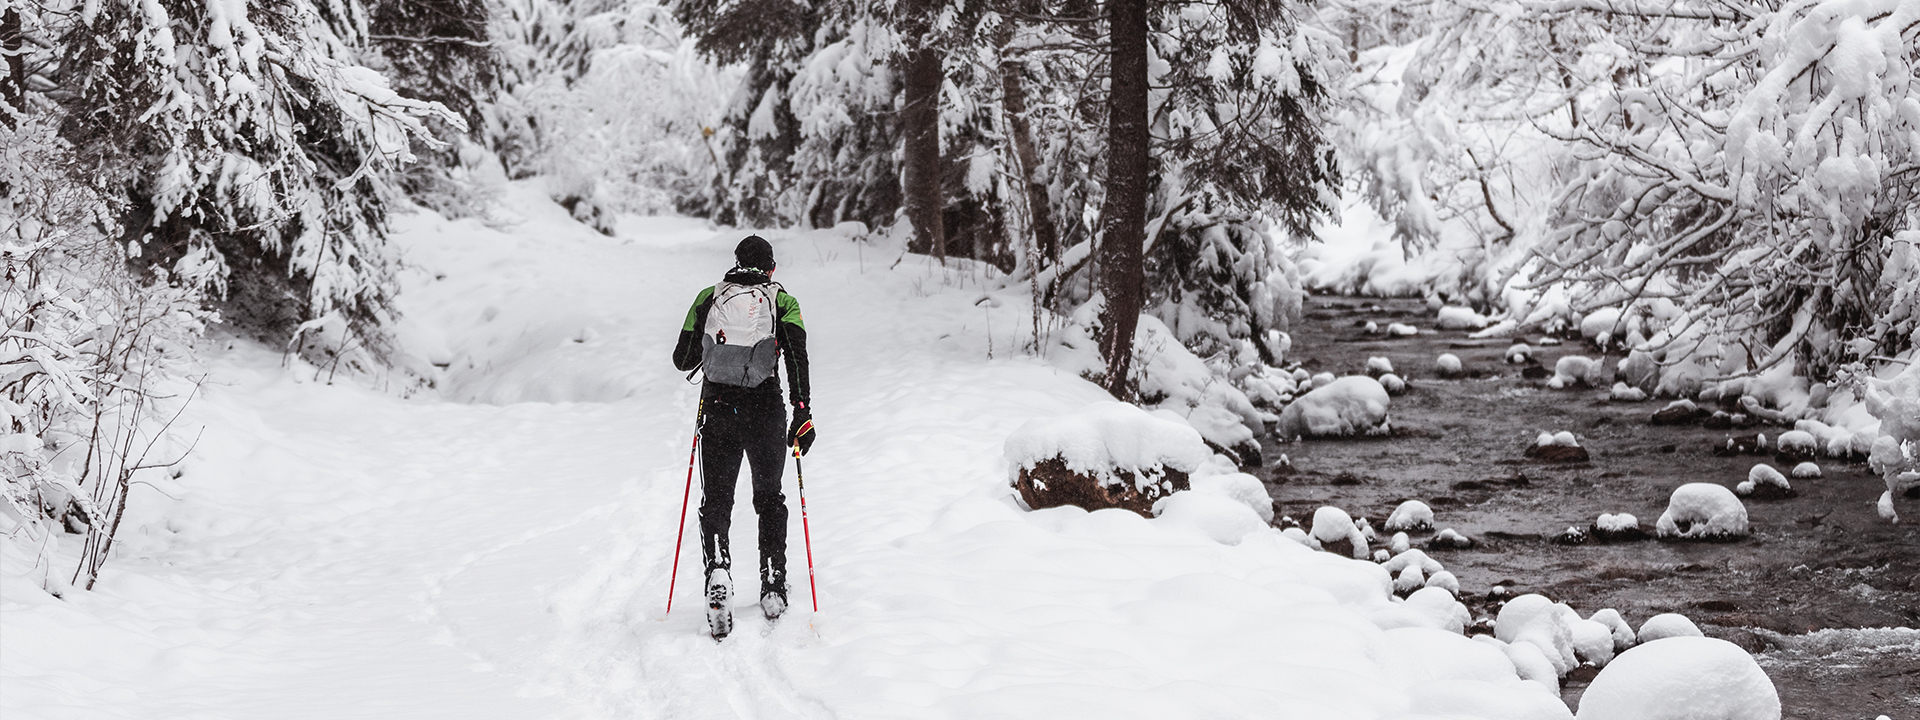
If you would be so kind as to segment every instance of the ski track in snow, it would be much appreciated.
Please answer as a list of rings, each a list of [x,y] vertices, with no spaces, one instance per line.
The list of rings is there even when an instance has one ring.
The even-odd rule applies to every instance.
[[[19,553],[7,555],[2,715],[15,718],[497,718],[1212,717],[1276,711],[1360,718],[1415,712],[1513,718],[1566,718],[1565,707],[1481,642],[1367,618],[1396,617],[1377,567],[1311,552],[1267,531],[1224,546],[1200,530],[1115,511],[1017,511],[1007,488],[1001,441],[1024,421],[1106,399],[1098,388],[1011,349],[1029,324],[1016,303],[983,303],[977,275],[886,258],[834,231],[771,234],[786,285],[806,311],[820,442],[804,461],[821,611],[813,613],[792,463],[788,463],[790,612],[770,628],[757,610],[755,519],[744,483],[734,511],[736,632],[722,644],[706,637],[697,533],[688,526],[672,615],[664,614],[697,390],[670,366],[671,345],[692,296],[726,270],[737,234],[686,230],[617,240],[593,235],[525,186],[513,191],[508,231],[425,215],[399,217],[396,240],[424,270],[409,274],[399,331],[409,351],[448,367],[439,401],[314,382],[313,368],[281,369],[279,354],[244,345],[213,359],[214,379],[185,417],[208,430],[178,479],[136,494],[128,534],[97,591],[58,601],[27,585]]]

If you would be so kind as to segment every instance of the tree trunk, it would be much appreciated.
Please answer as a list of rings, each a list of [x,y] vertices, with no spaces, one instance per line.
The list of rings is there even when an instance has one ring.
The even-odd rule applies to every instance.
[[[1108,3],[1110,31],[1110,64],[1108,181],[1102,215],[1103,236],[1100,245],[1100,287],[1105,299],[1100,346],[1107,363],[1106,389],[1117,398],[1128,401],[1133,392],[1128,381],[1135,332],[1143,302],[1143,249],[1150,143],[1148,120],[1148,0],[1113,0]]]
[[[1016,61],[1007,61],[1001,65],[1004,105],[1009,118],[1015,152],[1025,176],[1024,188],[1027,195],[1031,228],[1042,257],[1050,262],[1058,260],[1059,252],[1057,231],[1052,221],[1049,193],[1040,173],[1038,157],[1033,144],[1030,124],[1027,116],[1026,99],[1022,77],[1022,64]]]
[[[938,4],[925,0],[911,4],[906,25],[911,45],[904,59],[904,106],[900,115],[904,137],[903,192],[907,216],[914,226],[913,249],[934,255],[944,261],[946,254],[943,216],[941,158],[939,126],[939,95],[944,78],[941,54],[931,44],[929,14]]]
[[[0,111],[0,126],[10,130],[16,127],[15,113],[23,114],[26,110],[24,100],[26,85],[23,29],[21,17],[17,9],[10,6],[0,16],[0,51],[4,52],[6,60],[4,76],[0,76],[0,99],[10,108],[11,112]]]

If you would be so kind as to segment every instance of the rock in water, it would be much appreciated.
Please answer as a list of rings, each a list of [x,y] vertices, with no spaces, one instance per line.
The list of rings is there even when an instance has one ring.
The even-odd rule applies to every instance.
[[[1673,490],[1667,510],[1661,515],[1656,524],[1657,535],[1664,540],[1732,540],[1748,535],[1748,515],[1744,506],[1735,494],[1723,486],[1711,483],[1687,483]]]
[[[1640,526],[1636,517],[1630,514],[1622,513],[1618,514],[1601,514],[1589,529],[1594,540],[1605,543],[1630,542],[1644,540],[1650,537]]]
[[[1746,651],[1727,641],[1702,637],[1673,637],[1641,644],[1620,654],[1597,675],[1581,697],[1576,720],[1781,720],[1779,695],[1771,680]]]
[[[1322,436],[1344,436],[1384,432],[1391,398],[1379,381],[1363,376],[1349,376],[1330,381],[1323,386],[1316,381],[1314,389],[1298,398],[1281,412],[1275,431],[1276,436],[1285,439]]]

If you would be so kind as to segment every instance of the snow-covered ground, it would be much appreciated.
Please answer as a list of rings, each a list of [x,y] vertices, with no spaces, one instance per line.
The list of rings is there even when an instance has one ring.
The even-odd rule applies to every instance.
[[[687,221],[627,219],[610,239],[571,222],[534,187],[512,187],[495,227],[419,214],[399,218],[396,239],[417,267],[401,300],[406,347],[445,370],[439,388],[407,398],[361,388],[243,342],[209,353],[211,378],[180,423],[204,434],[175,479],[157,473],[135,489],[122,542],[94,592],[44,593],[28,547],[6,541],[0,619],[0,717],[25,718],[1052,717],[1400,717],[1569,718],[1569,711],[1543,683],[1522,680],[1499,646],[1466,638],[1391,596],[1391,577],[1377,565],[1311,551],[1259,523],[1233,525],[1237,504],[1150,520],[1124,511],[1020,510],[1008,486],[1002,442],[1025,421],[1079,410],[1107,396],[1097,387],[1018,350],[1032,330],[1018,291],[993,297],[978,267],[940,269],[884,243],[856,243],[843,230],[772,234],[783,284],[801,301],[809,328],[819,442],[804,461],[821,611],[811,614],[798,512],[789,535],[795,611],[771,629],[753,611],[750,579],[736,613],[743,625],[722,644],[707,638],[698,598],[697,541],[685,548],[674,613],[664,614],[697,389],[671,368],[670,349],[689,301],[728,267],[737,232],[716,233]],[[734,547],[747,556],[756,545],[749,502],[736,507]]]

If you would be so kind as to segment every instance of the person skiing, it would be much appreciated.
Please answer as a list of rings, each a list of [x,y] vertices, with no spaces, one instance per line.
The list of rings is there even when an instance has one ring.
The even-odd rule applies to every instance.
[[[711,632],[719,640],[731,632],[732,618],[727,604],[732,592],[729,528],[742,455],[749,466],[759,533],[761,610],[769,620],[777,619],[787,607],[786,548],[788,510],[782,487],[785,453],[790,446],[804,456],[816,439],[810,412],[810,386],[805,327],[798,301],[770,278],[776,267],[770,243],[756,234],[743,239],[735,249],[736,264],[718,284],[699,291],[687,314],[672,358],[680,371],[702,370],[700,437],[703,499],[698,510]],[[784,358],[792,417],[788,424],[777,370],[778,358]]]

